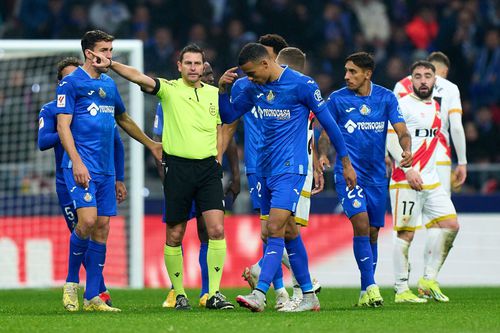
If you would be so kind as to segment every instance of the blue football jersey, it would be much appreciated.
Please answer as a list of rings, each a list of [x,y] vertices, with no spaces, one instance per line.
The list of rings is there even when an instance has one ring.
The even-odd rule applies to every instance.
[[[115,83],[108,75],[103,74],[97,79],[93,79],[80,67],[64,78],[58,85],[56,100],[58,114],[71,114],[73,117],[71,125],[71,129],[74,139],[76,148],[83,162],[89,171],[100,174],[115,175],[114,156],[115,114],[120,114],[126,111],[124,105]],[[72,168],[72,164],[67,153],[63,155],[62,168]]]
[[[56,184],[60,185],[64,185],[65,183],[61,167],[62,159],[65,151],[60,141],[57,131],[57,114],[56,101],[54,100],[42,106],[39,115],[39,124],[38,141],[40,149],[45,150],[50,148],[54,148],[56,171],[55,175],[56,177]]]
[[[306,175],[308,168],[308,155],[307,126],[310,109],[316,114],[327,111],[326,105],[314,80],[307,76],[286,67],[278,79],[263,85],[259,85],[249,82],[238,96],[232,99],[232,104],[237,113],[249,112],[255,106],[258,116],[262,118],[261,125],[261,137],[258,148],[257,174],[265,177],[282,174],[292,173]]]
[[[385,151],[388,121],[392,124],[404,121],[395,95],[388,89],[372,83],[371,92],[368,96],[358,96],[351,90],[345,88],[335,91],[328,97],[327,104],[329,109],[337,123],[344,138],[352,164],[357,174],[358,180],[361,184],[370,185],[382,185],[387,184],[385,160]],[[341,180],[343,171],[341,161],[337,159],[334,170],[336,179]]]
[[[258,157],[257,153],[260,142],[261,134],[259,121],[263,118],[261,114],[257,112],[257,108],[254,106],[250,112],[244,114],[243,118],[244,126],[244,160],[246,173],[251,174],[256,173],[256,166]],[[245,88],[251,84],[247,77],[243,77],[235,82],[231,90],[231,98],[235,99]]]
[[[153,125],[153,134],[154,134],[161,137],[162,136],[163,126],[163,110],[160,102],[157,105],[156,112]]]

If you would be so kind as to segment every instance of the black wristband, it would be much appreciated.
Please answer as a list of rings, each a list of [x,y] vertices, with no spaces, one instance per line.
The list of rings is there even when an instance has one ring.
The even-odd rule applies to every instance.
[[[112,59],[108,59],[110,60],[110,61],[109,65],[105,68],[110,68],[112,65]]]

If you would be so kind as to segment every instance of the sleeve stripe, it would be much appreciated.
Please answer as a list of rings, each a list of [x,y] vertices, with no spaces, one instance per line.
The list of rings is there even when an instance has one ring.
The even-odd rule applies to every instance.
[[[460,109],[450,109],[448,112],[448,114],[454,113],[458,113],[463,114],[463,111]]]
[[[394,129],[388,129],[388,133],[396,133]]]

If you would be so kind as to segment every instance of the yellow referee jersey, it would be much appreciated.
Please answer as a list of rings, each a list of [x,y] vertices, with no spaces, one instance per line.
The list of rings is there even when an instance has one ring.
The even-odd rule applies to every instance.
[[[159,79],[159,87],[156,93],[160,100],[164,115],[164,119],[162,139],[163,149],[167,154],[180,157],[192,159],[203,159],[212,156],[217,156],[217,125],[221,124],[218,103],[218,88],[207,84],[202,83],[201,88],[196,88],[186,85],[182,78],[175,80],[171,80]]]

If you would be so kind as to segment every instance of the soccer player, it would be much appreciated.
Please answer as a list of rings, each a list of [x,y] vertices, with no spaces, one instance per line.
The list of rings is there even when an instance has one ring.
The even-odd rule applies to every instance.
[[[437,165],[437,170],[441,184],[446,192],[451,196],[451,183],[455,187],[459,187],[465,182],[467,174],[466,143],[464,129],[462,123],[462,109],[459,90],[457,86],[448,80],[447,77],[450,66],[449,58],[443,52],[432,52],[426,59],[436,67],[436,79],[435,86],[433,90],[433,98],[443,105],[440,110],[442,126],[438,144],[436,161]],[[413,85],[411,81],[411,74],[401,80],[395,85],[394,92],[398,98],[402,97],[413,92]],[[452,175],[451,160],[451,153],[450,134],[457,157],[458,163]]]
[[[195,217],[197,220],[197,226],[198,236],[200,243],[199,262],[201,271],[202,283],[200,294],[199,307],[205,307],[208,296],[208,268],[207,264],[208,236],[204,219],[201,214],[197,214],[195,205],[194,203],[189,214],[188,221]],[[236,143],[233,141],[226,151],[232,172],[232,179],[228,191],[231,191],[233,195],[233,202],[239,193],[240,180],[239,162]],[[153,139],[158,142],[162,141],[163,121],[163,110],[160,102],[158,103],[153,128]],[[212,68],[209,62],[204,62],[204,69],[201,80],[208,84],[213,85],[215,81]],[[168,308],[174,308],[176,300],[174,287],[168,294],[166,299],[161,306]],[[156,160],[158,172],[163,184],[164,178],[164,172],[162,164]],[[163,221],[165,224],[165,207],[163,210]]]
[[[244,132],[244,157],[245,169],[248,182],[248,186],[253,210],[260,213],[261,185],[260,177],[256,173],[256,166],[258,158],[258,146],[261,138],[260,121],[260,116],[257,109],[253,108],[252,112],[248,112],[243,116]],[[289,46],[282,36],[275,34],[267,34],[259,37],[258,42],[264,46],[268,52],[272,60],[275,60],[279,52]],[[275,290],[276,298],[275,308],[279,309],[285,305],[289,300],[289,296],[284,286],[283,277],[283,272],[280,266],[273,280],[273,285]],[[253,291],[260,276],[262,261],[262,257],[258,262],[249,267],[245,267],[242,276],[249,284]],[[235,82],[232,88],[232,95],[235,96],[241,92],[244,86],[250,83],[247,77],[243,77]],[[228,137],[231,138],[236,130],[239,121],[235,121],[233,124],[223,126],[225,142],[229,141]],[[266,226],[268,216],[261,215],[261,238],[263,242],[263,251],[264,253],[267,241]],[[288,262],[285,252],[283,258],[284,263]]]
[[[57,130],[56,99],[42,106],[39,116],[39,122],[38,143],[39,149],[43,151],[53,148],[54,150],[56,170],[55,176],[56,180],[56,192],[61,209],[69,230],[71,234],[78,222],[76,211],[65,183],[61,165],[64,149],[61,144]],[[118,131],[115,131],[114,144],[115,142],[115,156],[116,182],[115,186],[116,194],[119,203],[126,199],[127,193],[126,187],[124,183],[124,148]],[[58,83],[66,76],[71,73],[82,64],[77,58],[71,57],[66,57],[57,64],[58,74],[57,72]],[[111,298],[102,277],[99,289],[99,297],[111,306],[112,305]],[[77,273],[75,281],[68,282],[65,287],[78,290],[79,277]],[[74,309],[70,304],[68,310],[71,311]]]
[[[284,68],[272,60],[265,47],[257,43],[249,43],[241,50],[238,61],[241,68],[248,77],[250,82],[230,103],[226,85],[233,83],[237,76],[235,67],[227,70],[219,81],[221,114],[225,123],[232,123],[255,106],[262,111],[262,139],[259,145],[259,156],[257,170],[262,179],[261,198],[261,214],[270,216],[266,226],[268,234],[267,246],[262,265],[262,269],[257,286],[250,295],[237,297],[237,303],[254,311],[263,311],[266,303],[265,296],[280,265],[285,245],[288,252],[292,269],[303,291],[303,297],[301,303],[291,311],[297,312],[320,309],[319,301],[314,292],[309,272],[307,254],[302,240],[294,223],[289,230],[295,232],[285,234],[286,225],[290,223],[290,215],[295,213],[297,205],[306,176],[308,166],[307,145],[307,124],[311,109],[332,138],[344,164],[344,175],[350,188],[356,185],[356,175],[349,159],[342,136],[336,124],[327,110],[326,105],[314,80],[287,67]]]
[[[164,113],[164,129],[162,134],[165,168],[164,190],[166,199],[166,243],[164,251],[166,267],[176,294],[176,309],[182,310],[191,308],[183,286],[183,259],[181,245],[193,200],[205,219],[209,238],[207,254],[207,260],[209,279],[209,297],[205,306],[209,309],[233,309],[234,305],[227,301],[219,290],[226,254],[226,242],[224,236],[224,217],[221,158],[222,154],[222,137],[219,133],[221,123],[218,108],[218,95],[217,88],[201,82],[204,64],[204,51],[196,45],[190,44],[181,50],[177,64],[181,77],[176,80],[154,79],[129,66],[116,62],[97,53],[94,65],[104,68],[110,68],[126,79],[139,85],[144,92],[156,95],[160,99]]]
[[[421,303],[426,302],[427,298],[418,298],[408,287],[409,271],[408,253],[416,229],[420,227],[422,214],[431,221],[425,224],[428,233],[425,247],[424,266],[424,276],[418,280],[418,288],[422,296],[431,297],[440,302],[449,302],[448,297],[442,293],[437,280],[437,276],[452,246],[459,229],[456,212],[450,197],[446,192],[440,182],[436,168],[437,148],[439,144],[439,136],[442,126],[442,119],[440,110],[449,106],[440,103],[432,97],[436,79],[434,65],[427,61],[416,61],[411,68],[412,93],[400,99],[400,107],[412,138],[412,152],[414,159],[411,168],[406,168],[401,165],[400,151],[393,133],[389,133],[387,147],[389,152],[396,161],[397,168],[393,172],[390,185],[390,191],[394,228],[397,232],[393,253],[395,278],[395,302]],[[445,98],[441,103],[447,103]]]
[[[385,161],[385,151],[388,122],[390,122],[397,134],[402,151],[402,166],[410,166],[412,158],[411,149],[411,140],[396,98],[392,92],[372,82],[371,78],[375,67],[373,57],[364,51],[349,55],[345,60],[345,75],[346,87],[333,92],[328,99],[327,104],[342,133],[355,170],[358,176],[358,185],[353,189],[348,189],[342,177],[343,168],[338,158],[334,169],[336,190],[346,215],[350,220],[353,227],[353,251],[361,276],[361,291],[357,305],[377,307],[384,304],[374,277],[378,255],[377,242],[379,229],[384,226],[386,199],[388,194]],[[327,156],[330,144],[324,131],[319,140],[320,163],[330,167]]]
[[[57,90],[57,130],[65,151],[61,163],[65,182],[76,209],[78,217],[78,223],[70,238],[70,245],[68,269],[68,282],[74,281],[84,259],[86,263],[87,278],[83,309],[87,311],[102,311],[119,312],[118,308],[111,307],[99,298],[99,288],[106,255],[106,243],[109,230],[110,216],[116,215],[114,149],[115,121],[132,137],[148,147],[157,159],[161,159],[161,145],[148,138],[125,112],[125,108],[115,83],[106,73],[108,68],[95,66],[97,52],[110,63],[112,55],[114,37],[102,31],[94,30],[86,32],[81,41],[82,49],[85,58],[83,66],[79,67],[59,83]],[[75,312],[79,308],[77,288],[65,288],[63,296],[64,307]]]

